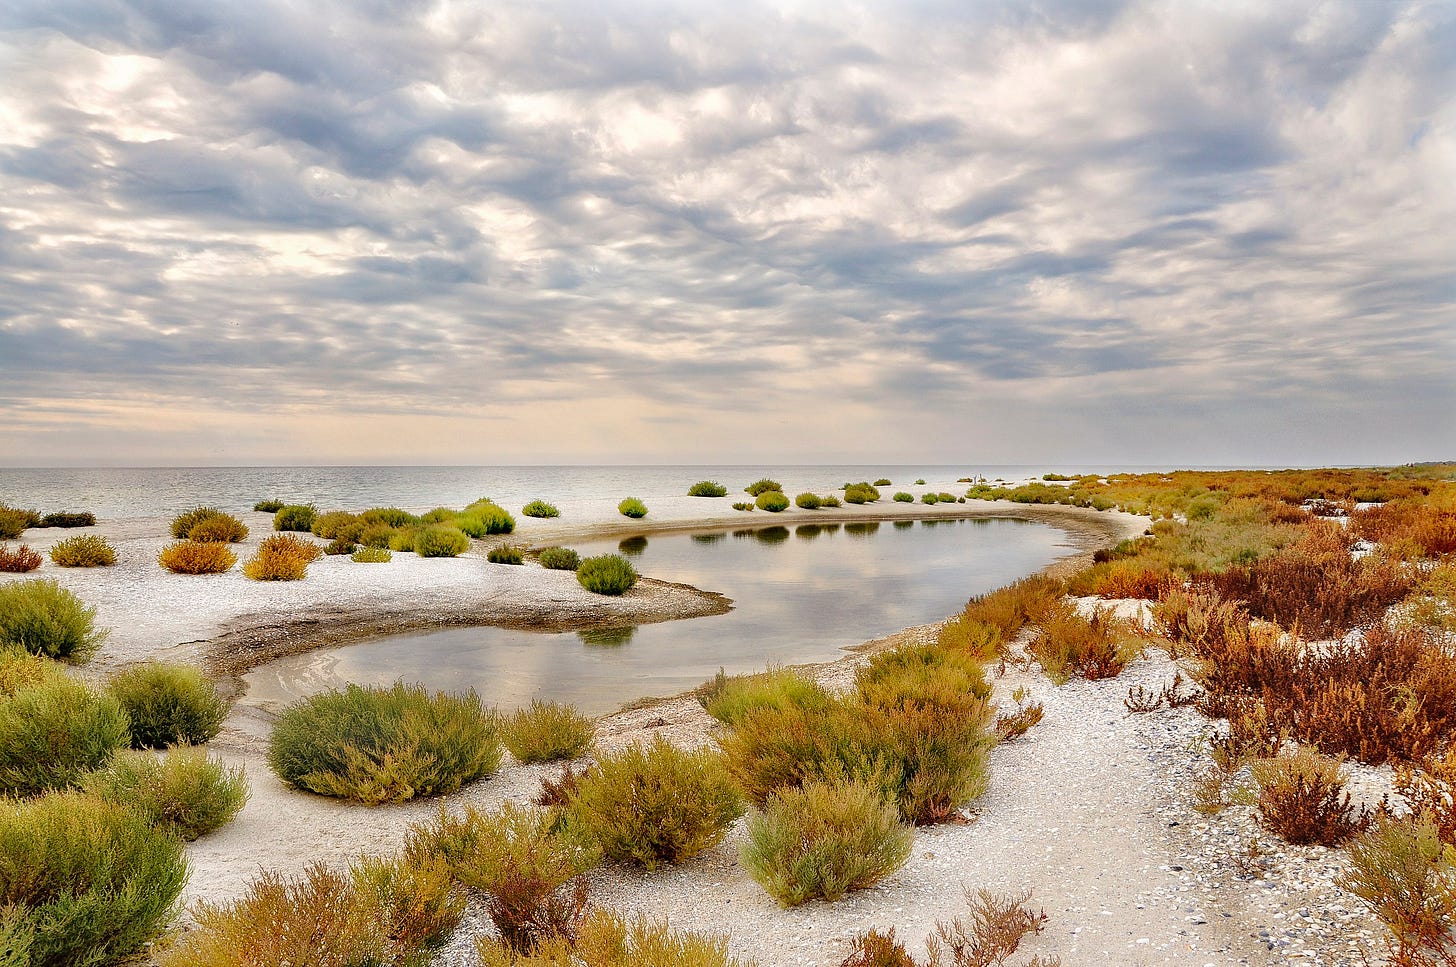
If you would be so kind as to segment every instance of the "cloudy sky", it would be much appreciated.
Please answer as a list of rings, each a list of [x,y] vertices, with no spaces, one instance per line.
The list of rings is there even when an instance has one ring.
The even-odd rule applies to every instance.
[[[11,0],[0,24],[0,464],[709,462],[802,461],[1296,465],[1456,458],[1456,4],[1448,2],[1107,3],[1095,2],[708,3],[371,0]]]

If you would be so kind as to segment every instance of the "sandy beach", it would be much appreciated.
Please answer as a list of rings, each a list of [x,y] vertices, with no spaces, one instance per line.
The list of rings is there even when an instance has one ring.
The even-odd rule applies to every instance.
[[[1187,789],[1209,721],[1186,709],[1129,717],[1121,702],[1131,684],[1160,685],[1172,675],[1172,664],[1156,653],[1114,680],[1054,687],[1039,672],[1005,669],[994,684],[999,701],[1021,686],[1047,707],[1043,724],[994,752],[992,789],[955,823],[920,829],[910,863],[881,884],[841,900],[782,911],[737,864],[743,821],[725,843],[676,868],[645,874],[607,865],[590,875],[601,903],[666,918],[678,926],[728,932],[734,952],[770,965],[837,965],[855,931],[891,925],[916,953],[935,923],[963,913],[961,889],[1030,890],[1049,916],[1047,930],[1024,945],[1025,954],[1060,955],[1064,964],[1284,964],[1295,950],[1308,950],[1307,963],[1357,963],[1360,943],[1378,950],[1377,931],[1360,914],[1341,908],[1322,855],[1286,846],[1254,874],[1229,865],[1249,829],[1224,829],[1191,809]],[[455,560],[399,554],[386,566],[363,566],[328,556],[312,565],[303,582],[258,583],[234,571],[214,576],[174,576],[156,566],[156,552],[170,540],[166,518],[111,519],[83,531],[107,535],[120,551],[114,568],[82,570],[45,566],[30,576],[56,578],[94,607],[111,636],[82,674],[98,679],[132,662],[154,659],[197,663],[236,696],[241,671],[279,655],[401,631],[470,624],[566,629],[684,619],[721,612],[733,603],[712,591],[648,579],[618,599],[587,594],[568,572],[487,564],[484,553],[494,542],[541,546],[589,539],[692,530],[876,519],[1008,516],[1047,522],[1068,533],[1068,556],[1054,568],[1075,568],[1095,548],[1144,532],[1146,518],[1071,508],[976,502],[931,505],[890,502],[887,495],[876,504],[818,511],[736,512],[731,500],[681,497],[652,503],[648,518],[635,522],[616,514],[616,498],[561,504],[560,519],[521,518],[514,535],[478,542]],[[335,864],[397,846],[409,826],[450,808],[527,801],[558,767],[506,763],[498,774],[447,797],[380,808],[348,804],[285,788],[266,766],[268,715],[240,703],[210,751],[246,771],[252,799],[234,823],[188,847],[193,870],[185,901],[220,901],[239,895],[262,867],[294,874],[315,860]],[[677,697],[606,716],[598,722],[598,746],[607,750],[660,732],[681,745],[711,743],[715,725],[691,697]],[[935,634],[928,624],[875,642],[844,641],[844,658],[814,669],[830,685],[844,685],[866,650]],[[437,965],[473,965],[470,938],[489,924],[474,910]],[[242,514],[251,532],[239,556],[271,532],[270,514]],[[77,531],[28,531],[25,541],[40,550]],[[1300,872],[1277,880],[1261,872],[1277,868]],[[914,492],[959,488],[934,481]],[[1324,902],[1329,914],[1308,913]]]

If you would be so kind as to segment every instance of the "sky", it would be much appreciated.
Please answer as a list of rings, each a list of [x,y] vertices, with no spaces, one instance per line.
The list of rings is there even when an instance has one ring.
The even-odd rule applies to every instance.
[[[0,465],[707,463],[815,462],[1291,466],[1456,459],[1456,2],[906,2],[890,3],[436,2],[432,0],[11,0],[0,20]]]

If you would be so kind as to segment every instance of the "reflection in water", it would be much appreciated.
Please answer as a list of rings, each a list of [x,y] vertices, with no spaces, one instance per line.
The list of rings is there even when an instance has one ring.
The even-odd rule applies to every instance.
[[[691,535],[691,539],[696,543],[703,544],[713,544],[726,539],[726,534],[720,531],[714,532],[695,534]]]
[[[817,537],[823,532],[824,528],[818,524],[804,524],[797,527],[794,532],[796,537],[807,540],[811,540]]]
[[[754,535],[754,528],[743,528],[741,529],[736,529],[732,531],[732,537],[738,540],[751,540]]]
[[[568,633],[553,633],[491,627],[456,628],[310,652],[280,659],[246,673],[247,703],[266,707],[347,683],[387,685],[397,680],[421,682],[431,689],[454,691],[474,688],[485,702],[507,709],[522,707],[535,698],[573,703],[589,714],[600,714],[641,696],[673,694],[692,688],[722,667],[729,675],[761,670],[768,665],[834,660],[849,645],[956,613],[970,599],[1033,572],[1065,552],[1064,534],[1045,525],[1000,519],[965,527],[953,524],[901,530],[868,522],[823,526],[815,539],[789,540],[789,528],[776,524],[760,531],[742,529],[741,540],[700,541],[682,533],[623,543],[639,552],[635,565],[642,574],[725,594],[735,602],[730,613],[701,618]],[[626,549],[613,540],[579,542],[576,549],[585,557]]]
[[[648,546],[648,540],[646,536],[639,535],[632,537],[624,538],[618,544],[618,551],[624,555],[632,557],[640,556],[645,551]]]
[[[893,527],[897,530],[907,530],[913,528],[915,524],[915,522],[911,520],[897,520],[893,522]]]
[[[636,631],[636,626],[629,625],[617,627],[579,630],[576,634],[584,645],[613,647],[627,645],[632,641]]]

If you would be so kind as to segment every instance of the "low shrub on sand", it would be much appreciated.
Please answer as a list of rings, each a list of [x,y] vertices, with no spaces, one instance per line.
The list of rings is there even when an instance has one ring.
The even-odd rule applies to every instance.
[[[185,540],[166,545],[158,554],[158,562],[161,567],[173,573],[184,574],[214,574],[228,572],[237,562],[237,557],[226,543],[204,542]]]
[[[224,514],[219,508],[208,506],[198,506],[178,514],[171,520],[170,527],[172,536],[177,539],[188,539],[192,528],[203,521]]]
[[[55,543],[50,549],[49,556],[54,564],[61,567],[78,567],[82,568],[112,566],[116,560],[116,550],[105,537],[94,535],[78,535]]]
[[[96,520],[94,514],[87,512],[53,512],[45,515],[41,520],[40,527],[45,528],[73,528],[95,526]]]
[[[337,510],[318,515],[313,522],[311,532],[316,536],[326,540],[344,539],[357,542],[366,525],[359,515]]]
[[[557,507],[543,500],[537,499],[528,503],[523,507],[522,512],[525,516],[536,518],[554,518],[560,516],[560,512]]]
[[[1138,651],[1139,643],[1109,609],[1098,608],[1089,616],[1085,616],[1070,602],[1058,602],[1042,613],[1039,630],[1028,649],[1054,683],[1063,684],[1074,676],[1092,680],[1116,677]]]
[[[275,499],[265,499],[257,502],[252,509],[256,512],[261,512],[271,514],[275,513],[286,505],[283,501]]]
[[[849,891],[867,888],[900,868],[909,859],[914,837],[913,829],[901,821],[895,806],[886,803],[878,789],[866,783],[813,783],[775,793],[762,813],[749,818],[748,838],[742,852],[743,864],[753,878],[784,907],[796,906],[816,897],[834,901]]]
[[[846,485],[844,498],[847,503],[862,504],[876,501],[881,497],[877,487],[866,482]]]
[[[35,511],[19,509],[0,503],[0,540],[5,540],[17,538],[27,529],[39,526],[41,518]]]
[[[496,534],[508,534],[514,531],[515,521],[511,514],[503,508],[491,501],[484,499],[468,505],[462,514],[455,518],[454,525],[471,537],[478,538]]]
[[[487,552],[487,561],[491,563],[511,565],[520,565],[524,563],[525,552],[524,548],[516,545],[503,545],[491,548]]]
[[[557,934],[542,938],[531,953],[519,952],[492,936],[479,937],[475,944],[483,967],[557,967],[569,964],[586,964],[592,967],[755,967],[755,962],[741,960],[729,955],[727,936],[674,930],[665,922],[651,921],[643,917],[627,920],[608,910],[595,907],[584,916],[572,934]]]
[[[797,495],[794,502],[799,507],[803,509],[813,510],[818,509],[822,506],[822,499],[816,494],[809,492],[805,492]]]
[[[406,527],[419,523],[419,519],[407,511],[396,507],[374,507],[361,512],[356,516],[367,526],[377,524],[383,524],[398,528]]]
[[[94,628],[95,609],[87,607],[75,594],[54,580],[38,578],[0,584],[0,647],[17,647],[38,655],[74,663],[84,662],[91,657],[109,632]]]
[[[28,796],[75,785],[84,774],[105,765],[117,751],[129,745],[127,713],[112,696],[98,692],[67,675],[55,675],[18,689],[14,694],[0,697],[0,795]]]
[[[574,550],[567,548],[553,546],[542,549],[538,555],[539,562],[544,568],[551,569],[575,571],[581,563],[580,555]]]
[[[469,549],[469,538],[459,529],[438,525],[431,525],[421,529],[415,537],[414,546],[415,553],[422,557],[456,557]]]
[[[311,504],[304,505],[287,505],[281,508],[275,513],[273,525],[275,531],[284,532],[311,532],[317,515],[317,508]]]
[[[249,533],[248,528],[237,518],[232,515],[220,513],[195,523],[185,535],[188,540],[199,542],[237,543],[246,539]]]
[[[736,502],[732,504],[732,508],[736,511],[752,511],[756,509],[755,504],[751,502]]]
[[[786,509],[791,505],[789,500],[782,492],[769,490],[758,495],[755,501],[755,506],[772,513],[777,513]]]
[[[92,773],[82,781],[85,791],[102,799],[131,806],[141,812],[155,825],[163,826],[185,841],[190,841],[222,827],[233,820],[248,799],[248,787],[241,767],[229,769],[219,760],[209,758],[204,750],[190,747],[178,747],[160,757],[156,753],[141,751],[126,752],[114,757],[105,770]]]
[[[29,953],[7,963],[52,967],[117,963],[136,953],[166,926],[189,873],[181,842],[169,833],[150,824],[138,810],[73,792],[49,795],[29,802],[0,802],[0,903],[19,924],[19,934],[30,936]]]
[[[723,497],[727,495],[727,487],[715,481],[703,480],[692,485],[688,492],[688,496],[701,497]]]
[[[1428,967],[1456,963],[1456,941],[1451,932],[1451,925],[1456,919],[1456,848],[1442,841],[1435,824],[1420,816],[1401,818],[1383,815],[1373,827],[1350,843],[1348,850],[1349,865],[1338,884],[1355,895],[1389,929],[1394,964]]]
[[[187,665],[152,662],[121,670],[111,680],[107,688],[126,711],[130,723],[131,741],[134,748],[162,748],[173,745],[205,743],[217,735],[227,714],[227,706],[211,681],[197,668]]]
[[[358,563],[387,563],[392,560],[392,551],[387,548],[380,548],[364,546],[355,550],[351,555],[351,560]]]
[[[744,808],[719,754],[707,748],[684,752],[657,735],[650,746],[635,744],[602,756],[580,779],[569,808],[570,815],[601,844],[606,857],[652,869],[663,863],[678,863],[721,841]]]
[[[744,492],[756,498],[765,492],[770,491],[782,492],[783,488],[778,482],[768,478],[763,478],[752,483],[744,488]]]
[[[1346,780],[1341,759],[1322,755],[1306,745],[1291,752],[1283,752],[1272,758],[1256,760],[1250,766],[1258,792],[1257,805],[1260,823],[1291,843],[1338,846],[1368,826],[1370,821],[1368,812],[1354,810],[1349,793],[1344,791]]]
[[[473,691],[462,695],[430,694],[421,686],[398,684],[386,689],[350,685],[343,691],[329,691],[300,701],[286,708],[274,725],[268,755],[270,765],[285,783],[320,794],[376,804],[451,792],[467,782],[495,773],[502,755],[492,713],[483,707]]]
[[[645,517],[648,512],[644,503],[640,500],[634,497],[629,497],[622,500],[618,506],[619,513],[633,519],[639,519]]]
[[[8,545],[0,545],[0,572],[7,573],[26,573],[40,567],[43,562],[42,556],[27,545],[21,545],[13,551]]]
[[[323,556],[323,548],[308,539],[290,534],[276,534],[263,540],[254,556],[243,565],[243,572],[250,579],[264,581],[300,580],[305,577],[307,566]]]
[[[324,554],[327,556],[340,556],[352,554],[360,545],[355,541],[342,537],[333,538],[324,548]]]
[[[912,503],[915,499],[913,495],[907,492],[900,491],[895,493],[891,499],[895,502],[903,502]]]
[[[764,672],[745,675],[727,676],[721,669],[716,677],[698,688],[695,693],[699,702],[712,717],[730,726],[735,724],[752,710],[766,707],[777,708],[795,707],[808,710],[825,710],[834,703],[830,695],[809,675],[793,669],[771,668]]]
[[[606,554],[585,559],[581,561],[576,571],[578,581],[585,589],[594,593],[609,595],[620,595],[635,585],[638,579],[637,571],[626,558],[617,554]]]
[[[529,707],[518,710],[503,717],[500,724],[501,737],[510,753],[521,763],[535,763],[577,758],[588,750],[594,739],[594,726],[591,720],[569,705],[533,700]]]

